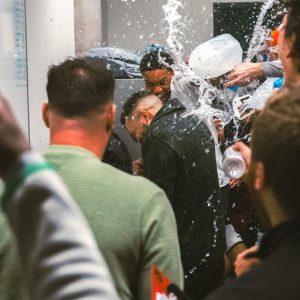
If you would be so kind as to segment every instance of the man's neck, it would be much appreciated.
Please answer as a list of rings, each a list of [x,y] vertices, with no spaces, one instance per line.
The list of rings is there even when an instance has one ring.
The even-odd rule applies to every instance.
[[[296,86],[300,86],[300,74],[296,68],[295,67],[293,63],[294,62],[290,62],[288,66],[286,68],[285,76],[285,80],[286,84]]]
[[[103,131],[98,129],[100,128],[87,130],[79,127],[70,127],[66,126],[65,128],[59,128],[59,130],[52,128],[50,130],[50,145],[64,145],[81,147],[93,153],[102,160],[106,148],[108,136],[107,133],[101,132]]]
[[[261,193],[261,198],[264,205],[264,209],[267,220],[266,220],[269,226],[274,227],[286,221],[287,221],[288,217],[279,204],[279,202],[276,198],[272,189],[270,188],[265,188]]]
[[[294,76],[286,76],[286,84],[293,86],[300,86],[300,74],[294,74]]]

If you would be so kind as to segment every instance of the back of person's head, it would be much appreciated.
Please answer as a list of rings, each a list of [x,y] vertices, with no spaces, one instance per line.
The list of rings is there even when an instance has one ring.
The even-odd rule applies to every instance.
[[[153,119],[161,108],[163,104],[159,97],[149,93],[142,91],[131,95],[126,102],[123,107],[121,117],[121,123],[127,130],[131,136],[135,141],[140,143],[142,142],[147,129],[150,125]]]
[[[142,90],[134,93],[127,99],[122,108],[120,119],[122,125],[125,126],[126,119],[132,114],[137,106],[138,103],[143,99],[149,96],[150,94],[145,91]]]
[[[161,69],[169,69],[167,70],[173,71],[174,60],[173,59],[170,54],[164,52],[158,51],[157,52],[153,52],[151,53],[145,54],[140,63],[140,70],[143,75],[146,71],[149,71]]]
[[[65,117],[73,117],[84,116],[92,112],[101,111],[105,105],[113,100],[114,90],[114,80],[112,74],[98,63],[92,63],[84,59],[80,58],[78,59],[68,59],[64,62],[55,66],[51,66],[48,73],[47,94],[48,94],[49,108],[59,114]]]
[[[262,162],[265,169],[265,176],[266,184],[270,186],[281,208],[291,217],[300,217],[300,189],[298,188],[300,181],[300,88],[294,88],[288,89],[286,88],[279,93],[273,96],[269,101],[264,111],[256,119],[254,125],[252,143],[252,160],[255,162]]]
[[[285,32],[285,37],[293,40],[293,44],[290,56],[293,60],[296,63],[298,72],[300,73],[300,1],[298,0],[286,0],[285,2],[288,8],[288,18],[286,27]]]

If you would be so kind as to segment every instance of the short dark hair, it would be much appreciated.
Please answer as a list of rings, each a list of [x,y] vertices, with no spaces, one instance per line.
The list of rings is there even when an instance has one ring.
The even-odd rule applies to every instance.
[[[149,96],[150,94],[146,91],[143,90],[135,93],[134,93],[127,99],[122,108],[121,116],[120,117],[120,121],[123,126],[125,126],[126,119],[131,115],[134,110],[134,109],[139,101]]]
[[[47,94],[50,108],[55,110],[60,114],[66,117],[83,116],[91,112],[102,109],[103,106],[113,99],[114,89],[114,80],[112,74],[103,67],[103,68],[98,64],[94,66],[83,58],[73,59],[69,58],[64,62],[59,65],[55,65],[51,66],[48,72]]]
[[[300,217],[300,203],[299,199],[300,195],[299,185],[300,179],[300,88],[290,88],[284,89],[279,93],[270,99],[264,111],[255,120],[253,129],[252,146],[252,158],[254,162],[261,162],[265,165],[266,181],[271,187],[279,203],[284,211],[291,217]]]
[[[285,32],[285,37],[290,39],[293,35],[295,38],[290,56],[296,64],[298,72],[300,73],[300,1],[298,0],[286,0],[285,2],[288,9],[288,18],[286,27]]]
[[[158,51],[160,52],[156,52],[145,54],[140,63],[140,70],[143,75],[146,71],[148,71],[160,69],[167,69],[173,71],[174,60],[173,59],[170,54],[164,52]]]

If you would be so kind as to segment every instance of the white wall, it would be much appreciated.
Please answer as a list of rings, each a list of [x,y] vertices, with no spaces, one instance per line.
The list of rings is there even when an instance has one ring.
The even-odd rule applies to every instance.
[[[41,103],[46,101],[47,97],[46,93],[47,71],[50,65],[64,61],[67,57],[75,55],[74,38],[74,5],[73,0],[26,0],[27,24],[28,63],[28,82],[29,104],[29,115],[30,137],[31,145],[37,149],[43,149],[48,146],[49,137],[49,133],[42,121],[41,112]]]

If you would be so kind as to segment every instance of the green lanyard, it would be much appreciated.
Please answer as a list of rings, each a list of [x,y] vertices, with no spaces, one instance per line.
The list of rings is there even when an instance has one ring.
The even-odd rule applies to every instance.
[[[45,162],[46,163],[38,163],[25,165],[21,171],[15,176],[7,182],[5,188],[4,193],[2,197],[2,209],[5,211],[15,191],[18,187],[28,176],[33,174],[39,171],[46,170],[53,170],[53,168],[50,164]]]

